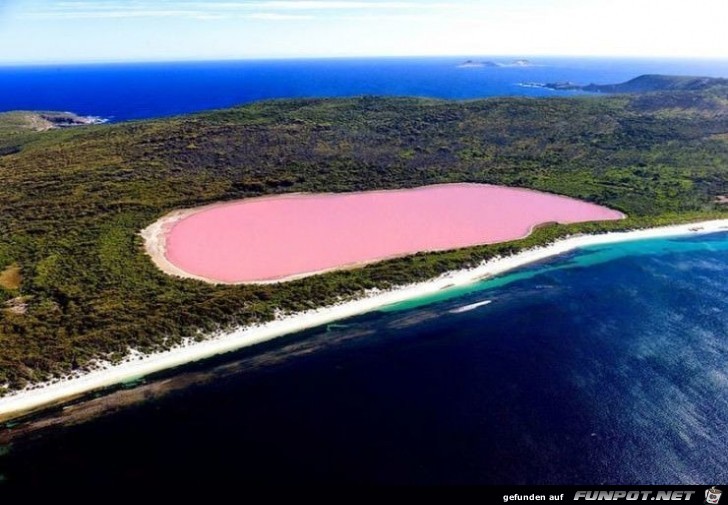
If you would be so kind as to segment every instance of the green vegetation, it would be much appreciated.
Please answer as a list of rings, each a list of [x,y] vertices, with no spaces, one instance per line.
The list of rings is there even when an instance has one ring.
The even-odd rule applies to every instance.
[[[22,266],[22,282],[0,284],[0,383],[15,388],[90,365],[95,358],[120,359],[131,347],[146,351],[166,349],[184,337],[271,319],[276,310],[298,311],[358,295],[362,290],[427,279],[447,270],[473,265],[484,259],[553,240],[576,231],[592,232],[657,225],[727,215],[714,200],[728,191],[728,88],[719,86],[702,91],[672,91],[660,94],[568,99],[502,98],[462,102],[393,98],[285,100],[178,118],[33,132],[0,115],[0,273]],[[511,243],[396,259],[356,270],[331,273],[279,285],[214,287],[197,281],[173,279],[158,271],[144,253],[138,231],[172,209],[271,193],[302,191],[345,191],[404,187],[463,181],[505,184],[560,193],[614,207],[630,215],[627,221],[538,228],[529,238]]]
[[[703,90],[718,86],[723,86],[728,85],[728,79],[718,78],[683,76],[660,75],[648,74],[635,78],[623,83],[617,84],[602,85],[592,84],[583,87],[584,90],[611,93],[641,93],[657,91],[692,91]]]
[[[561,90],[580,90],[601,93],[647,93],[661,91],[703,91],[728,86],[728,79],[720,78],[662,75],[646,74],[622,83],[614,84],[595,84],[581,85],[570,82],[558,82],[536,85],[550,89]]]

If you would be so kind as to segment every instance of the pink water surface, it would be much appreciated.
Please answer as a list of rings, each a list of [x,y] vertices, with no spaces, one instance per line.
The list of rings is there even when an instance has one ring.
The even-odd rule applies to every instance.
[[[622,214],[608,208],[569,198],[527,190],[481,184],[448,184],[407,190],[336,194],[303,194],[250,199],[205,208],[178,221],[167,234],[166,255],[169,261],[188,273],[216,281],[231,283],[273,280],[423,251],[442,250],[513,240],[527,235],[534,225],[549,222],[572,223],[576,222],[620,219]]]

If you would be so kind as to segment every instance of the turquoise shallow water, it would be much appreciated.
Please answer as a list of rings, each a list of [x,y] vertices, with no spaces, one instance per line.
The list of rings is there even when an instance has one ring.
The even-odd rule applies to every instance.
[[[728,233],[593,246],[458,290],[342,321],[194,367],[211,370],[215,380],[190,384],[159,400],[144,402],[78,426],[56,429],[16,442],[0,456],[0,472],[8,484],[141,485],[150,474],[156,487],[187,482],[236,489],[245,484],[320,483],[600,483],[661,484],[725,482],[728,461]],[[193,371],[181,371],[176,380],[191,379]]]
[[[674,238],[663,238],[661,239],[648,239],[628,241],[615,244],[584,247],[567,255],[562,255],[556,260],[552,258],[523,267],[511,272],[478,282],[458,287],[453,287],[434,294],[405,301],[385,307],[381,311],[388,312],[404,311],[426,306],[435,303],[459,298],[467,295],[490,290],[518,281],[530,279],[542,274],[558,270],[591,266],[630,256],[660,255],[674,253],[685,253],[693,251],[728,251],[728,241],[715,241],[711,240],[697,241]]]

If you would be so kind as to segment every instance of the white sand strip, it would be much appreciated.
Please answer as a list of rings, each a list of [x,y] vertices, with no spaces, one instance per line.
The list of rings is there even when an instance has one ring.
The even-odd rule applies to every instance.
[[[473,283],[489,276],[500,274],[524,265],[568,252],[581,247],[633,240],[715,232],[728,230],[728,219],[623,232],[572,236],[546,246],[530,249],[505,258],[494,258],[473,269],[454,271],[429,281],[408,285],[389,291],[378,291],[356,300],[288,316],[260,325],[245,327],[226,333],[213,336],[207,340],[148,355],[138,355],[117,365],[108,365],[80,376],[35,386],[0,398],[0,417],[6,418],[94,390],[142,377],[149,374],[238,349],[285,335],[377,309],[387,305],[435,293],[445,288]]]

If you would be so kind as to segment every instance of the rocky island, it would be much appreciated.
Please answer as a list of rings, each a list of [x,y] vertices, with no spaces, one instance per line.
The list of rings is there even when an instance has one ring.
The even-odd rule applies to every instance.
[[[527,59],[518,59],[510,62],[481,61],[471,60],[467,60],[459,65],[458,68],[494,68],[517,67],[529,67],[535,65]]]

